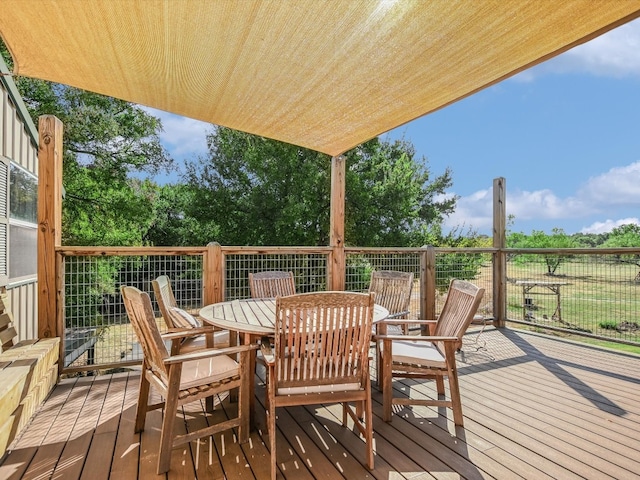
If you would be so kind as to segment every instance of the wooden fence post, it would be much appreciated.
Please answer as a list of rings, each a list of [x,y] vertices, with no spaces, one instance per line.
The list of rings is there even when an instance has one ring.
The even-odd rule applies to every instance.
[[[345,289],[346,263],[346,258],[344,246],[345,218],[345,183],[346,159],[342,156],[332,158],[331,171],[331,198],[330,221],[330,247],[332,248],[330,257],[328,278],[329,276],[329,290],[334,290],[341,291]]]
[[[507,299],[506,290],[507,286],[506,279],[506,254],[503,249],[506,248],[506,180],[502,176],[493,180],[493,247],[499,250],[494,254],[493,269],[493,305],[494,325],[497,327],[504,327],[506,323],[506,303]]]
[[[207,245],[207,249],[203,264],[203,304],[207,305],[224,301],[225,293],[224,262],[224,258],[220,244],[216,242],[212,242]]]
[[[62,206],[63,124],[59,119],[52,115],[39,116],[39,139],[38,160],[39,164],[38,193],[38,258],[37,262],[38,284],[38,338],[45,338],[59,336],[57,315],[58,311],[56,300],[57,296],[56,247],[61,246]]]
[[[421,279],[420,283],[421,287],[420,302],[420,319],[436,319],[436,304],[435,300],[436,290],[436,261],[435,248],[432,246],[422,246],[424,250],[421,255]],[[423,334],[429,334],[429,331],[424,331]]]

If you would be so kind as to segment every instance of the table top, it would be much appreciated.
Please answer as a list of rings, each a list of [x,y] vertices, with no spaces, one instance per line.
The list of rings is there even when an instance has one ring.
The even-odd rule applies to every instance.
[[[525,280],[516,280],[515,283],[516,285],[529,286],[559,286],[568,285],[568,282],[564,282],[556,281],[558,282],[550,281]]]
[[[240,332],[258,335],[273,335],[275,327],[275,299],[246,299],[229,301],[205,306],[200,310],[199,314],[203,321],[221,328]],[[387,309],[377,304],[374,307],[374,323],[387,317],[389,313]]]

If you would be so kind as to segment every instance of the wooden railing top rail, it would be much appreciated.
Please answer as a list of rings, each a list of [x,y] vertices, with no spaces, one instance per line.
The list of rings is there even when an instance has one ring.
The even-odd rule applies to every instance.
[[[508,254],[518,253],[527,254],[547,254],[570,255],[574,254],[578,255],[582,254],[591,255],[614,255],[618,254],[623,255],[636,254],[640,254],[640,247],[617,247],[613,248],[591,247],[585,248],[505,248],[502,251]]]
[[[119,255],[202,255],[207,251],[207,247],[154,247],[148,246],[122,247],[100,246],[102,247],[80,246],[61,246],[56,248],[56,252],[66,256],[96,256]]]
[[[172,247],[164,246],[140,246],[128,247],[120,246],[116,247],[108,246],[61,246],[54,249],[59,253],[66,255],[100,256],[105,255],[182,255],[189,254],[196,255],[203,254],[209,249],[205,246]],[[506,248],[502,249],[491,247],[433,247],[437,253],[495,253],[501,251],[508,254],[518,253],[527,254],[600,254],[605,255],[618,254],[623,255],[640,254],[640,247],[617,247],[613,248],[593,247],[571,248]],[[325,254],[331,251],[331,247],[271,246],[220,246],[222,252],[226,254],[307,254],[314,253]],[[361,253],[421,253],[425,251],[426,247],[345,247],[345,251],[352,254]]]
[[[153,246],[138,246],[128,247],[122,246],[118,247],[108,246],[61,246],[56,248],[56,252],[66,256],[95,256],[118,255],[201,255],[208,251],[208,246],[189,246],[185,247]],[[252,246],[223,246],[219,248],[225,254],[254,254],[258,255],[263,254],[326,254],[331,252],[331,247],[310,247],[288,246],[266,246],[262,247]],[[390,249],[394,251],[397,249]]]
[[[345,252],[352,254],[357,253],[369,254],[376,253],[384,254],[405,253],[423,253],[430,247],[345,247]],[[494,253],[500,250],[498,248],[488,247],[432,247],[438,253]]]
[[[333,251],[331,247],[314,246],[310,247],[300,246],[222,246],[221,249],[224,254],[254,254],[258,255],[263,254],[327,254]]]

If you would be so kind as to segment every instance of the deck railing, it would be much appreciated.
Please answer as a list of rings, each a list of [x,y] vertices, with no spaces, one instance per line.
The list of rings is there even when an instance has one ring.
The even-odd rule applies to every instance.
[[[345,290],[367,291],[371,271],[378,269],[412,271],[416,280],[412,297],[411,316],[415,318],[435,318],[442,305],[450,278],[466,278],[482,286],[486,292],[479,311],[488,320],[498,316],[493,313],[504,309],[507,321],[530,327],[590,336],[640,345],[637,314],[640,306],[640,282],[634,256],[640,256],[640,249],[590,249],[538,250],[447,248],[346,248]],[[228,247],[212,244],[206,247],[162,248],[61,247],[57,252],[61,269],[58,288],[59,307],[58,325],[66,344],[64,371],[111,368],[139,363],[141,354],[125,313],[119,291],[120,285],[133,285],[152,294],[151,280],[162,274],[171,276],[178,305],[195,313],[202,305],[224,300],[249,297],[248,273],[266,270],[289,270],[294,272],[298,292],[331,290],[332,249],[328,247]],[[506,277],[496,279],[495,260],[501,254],[507,259]],[[558,262],[557,269],[549,275],[547,262]],[[86,355],[77,338],[87,338]]]

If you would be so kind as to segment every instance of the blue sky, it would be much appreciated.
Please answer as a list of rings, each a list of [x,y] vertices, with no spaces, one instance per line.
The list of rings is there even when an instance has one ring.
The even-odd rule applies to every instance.
[[[434,177],[450,167],[453,173],[453,186],[447,194],[460,196],[456,212],[444,222],[447,227],[460,226],[490,235],[492,222],[492,186],[494,178],[505,177],[507,190],[507,213],[515,216],[510,231],[530,233],[534,230],[549,232],[556,226],[568,233],[603,233],[623,223],[640,223],[640,19],[614,30],[566,53],[432,114],[427,115],[385,134],[389,138],[403,138],[414,144],[419,157],[423,157]],[[194,158],[206,152],[205,136],[212,125],[152,109],[163,120],[162,142],[176,159]]]

